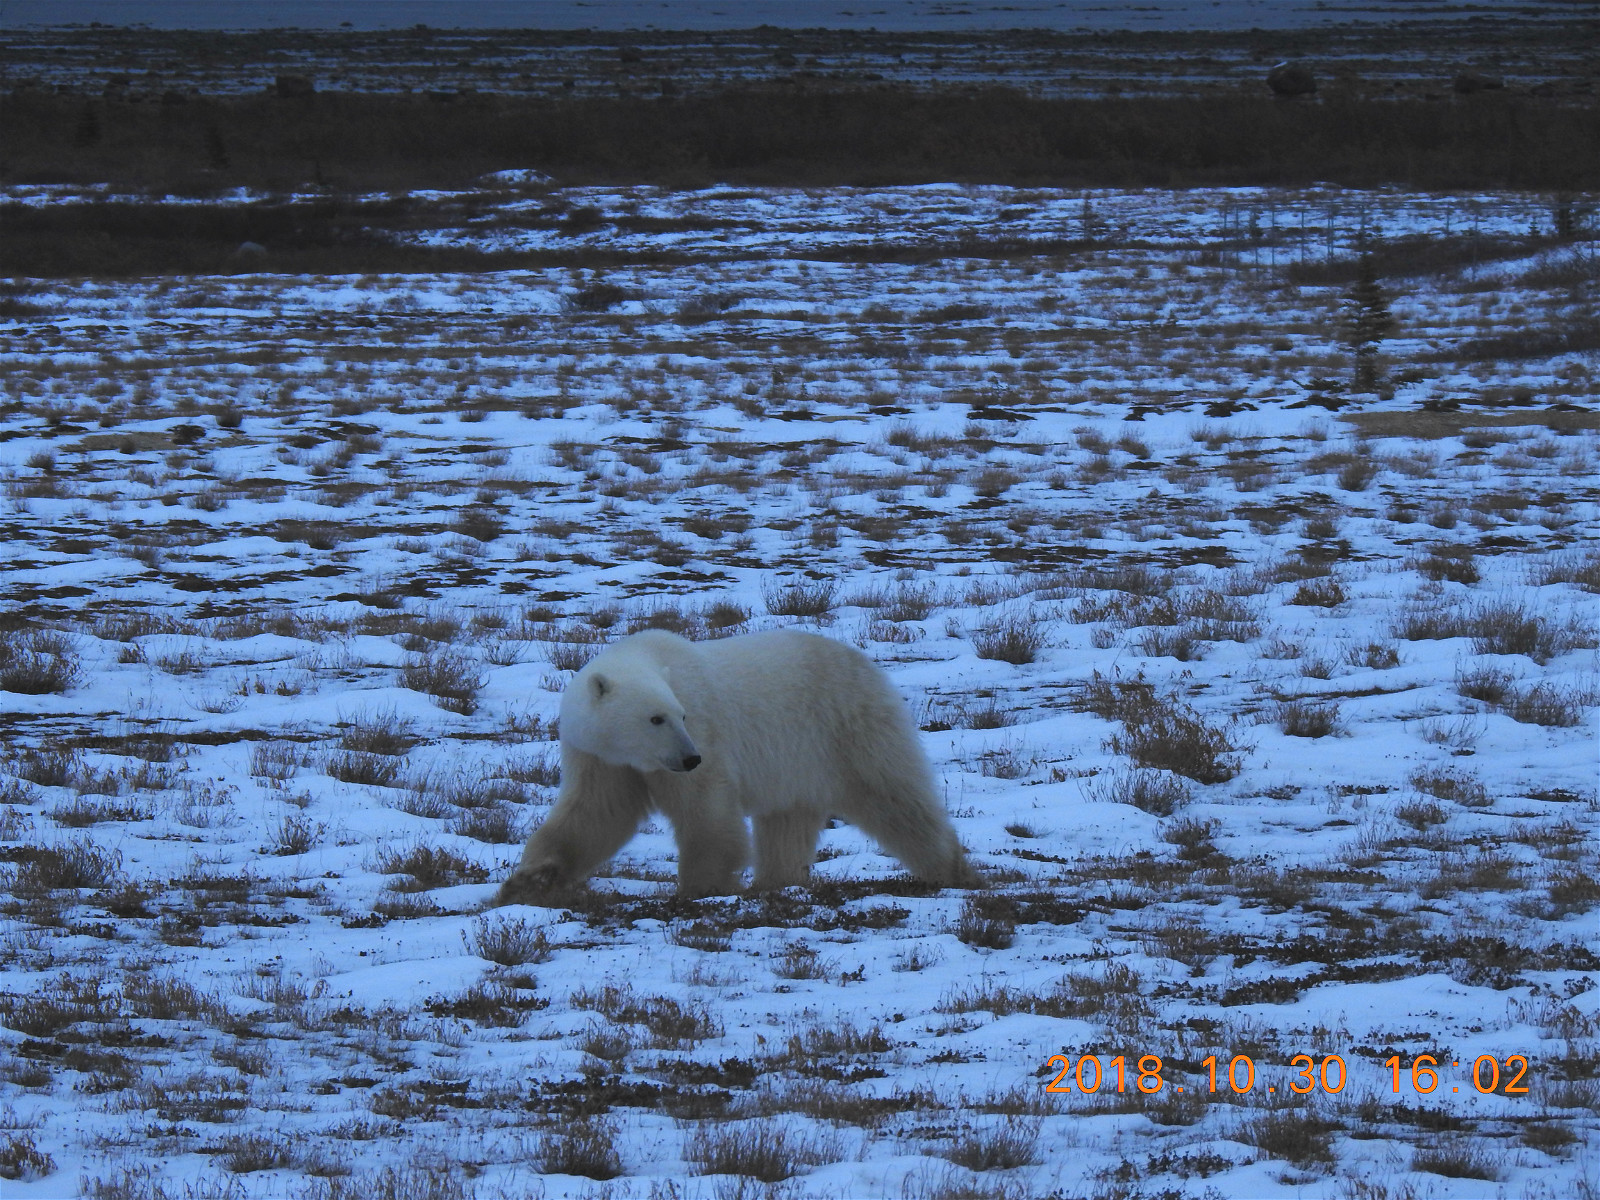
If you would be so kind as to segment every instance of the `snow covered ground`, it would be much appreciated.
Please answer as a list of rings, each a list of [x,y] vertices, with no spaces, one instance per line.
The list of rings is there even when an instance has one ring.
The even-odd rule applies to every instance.
[[[280,276],[270,271],[117,282],[14,281],[0,297],[4,370],[0,823],[0,1167],[6,1196],[1550,1197],[1597,1194],[1597,656],[1595,242],[1567,239],[1549,198],[1246,190],[1124,193],[944,187],[859,191],[560,189],[501,180],[420,239],[591,262],[467,276]],[[921,888],[849,826],[826,831],[812,890],[676,904],[671,836],[657,821],[569,904],[484,909],[557,789],[552,722],[563,682],[603,640],[655,624],[701,638],[789,624],[813,626],[871,652],[914,706],[960,834],[990,882],[975,895]],[[1395,251],[1380,391],[1355,395],[1337,318],[1360,229]]]

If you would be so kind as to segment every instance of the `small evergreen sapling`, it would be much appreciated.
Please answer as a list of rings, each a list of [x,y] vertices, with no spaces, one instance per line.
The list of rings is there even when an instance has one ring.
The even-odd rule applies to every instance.
[[[1359,261],[1357,277],[1351,288],[1342,298],[1340,314],[1341,341],[1352,350],[1354,361],[1353,391],[1368,392],[1376,390],[1380,377],[1377,352],[1380,342],[1394,330],[1396,322],[1388,306],[1388,297],[1379,282],[1370,252],[1364,251]]]

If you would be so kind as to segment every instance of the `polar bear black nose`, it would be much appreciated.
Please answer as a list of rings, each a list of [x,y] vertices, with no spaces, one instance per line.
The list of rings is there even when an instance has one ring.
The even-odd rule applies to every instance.
[[[703,761],[700,755],[688,755],[682,761],[684,771],[692,771]]]

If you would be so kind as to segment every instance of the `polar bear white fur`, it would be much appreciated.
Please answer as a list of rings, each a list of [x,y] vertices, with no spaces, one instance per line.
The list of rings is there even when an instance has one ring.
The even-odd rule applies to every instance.
[[[751,854],[747,817],[754,826],[756,890],[807,883],[820,831],[834,815],[856,825],[922,880],[941,886],[969,886],[976,880],[938,798],[933,775],[906,706],[884,675],[860,651],[824,637],[784,629],[701,643],[653,629],[624,639],[607,648],[577,673],[562,697],[560,712],[562,783],[553,811],[528,840],[520,863],[500,891],[499,903],[524,901],[585,879],[626,844],[652,809],[670,820],[679,852],[678,893],[687,898],[735,892]]]

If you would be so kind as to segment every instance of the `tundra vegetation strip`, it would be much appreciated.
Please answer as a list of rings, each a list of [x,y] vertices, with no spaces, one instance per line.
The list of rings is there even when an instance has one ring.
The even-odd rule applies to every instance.
[[[634,97],[563,99],[494,95],[445,106],[415,95],[319,94],[302,103],[257,96],[167,106],[28,91],[9,95],[0,118],[8,183],[74,182],[189,196],[225,195],[237,187],[325,192],[390,191],[460,186],[487,172],[512,167],[555,173],[571,183],[655,183],[694,189],[714,182],[806,186],[877,185],[962,181],[1063,186],[1394,185],[1411,188],[1596,188],[1599,108],[1594,99],[1519,93],[1421,101],[1347,90],[1303,102],[1279,102],[1257,86],[1200,95],[1113,96],[1095,99],[1039,97],[999,88],[952,92],[733,90],[668,103]]]
[[[1442,99],[1456,91],[1454,77],[1469,74],[1483,91],[1530,92],[1566,99],[1593,99],[1595,82],[1595,16],[1578,5],[1535,11],[1480,7],[1460,17],[1435,10],[1419,21],[1333,23],[1295,30],[1054,32],[1034,29],[938,32],[761,28],[717,31],[480,30],[476,29],[184,31],[100,27],[10,28],[0,54],[9,87],[102,96],[122,103],[185,104],[200,98],[286,91],[288,99],[304,99],[303,87],[277,88],[277,78],[293,74],[315,89],[373,94],[412,92],[438,105],[462,104],[490,95],[579,99],[597,97],[669,99],[740,88],[796,91],[947,90],[999,84],[1029,95],[1095,98],[1109,94],[1204,95],[1247,88],[1261,91],[1267,69],[1284,58],[1315,64],[1326,87],[1345,93]]]
[[[1596,553],[1595,258],[1584,197],[1226,191],[1165,194],[948,187],[828,191],[533,188],[505,183],[443,198],[405,244],[535,255],[554,246],[622,261],[469,275],[301,275],[259,256],[225,274],[63,284],[13,279],[3,303],[5,524],[0,882],[0,1169],[18,1195],[215,1196],[835,1195],[1020,1196],[1591,1194],[1596,1100]],[[652,626],[705,638],[788,623],[820,628],[872,652],[912,702],[958,829],[989,885],[971,896],[914,886],[852,828],[827,830],[811,890],[677,904],[670,835],[658,822],[560,907],[480,911],[559,785],[552,722],[561,685],[609,637]],[[1356,394],[1341,296],[1357,296],[1362,229],[1396,325],[1377,345],[1373,393]],[[1047,1094],[1050,1055],[1126,1057],[1129,1089]],[[1339,1092],[1288,1093],[1293,1055],[1346,1060]],[[1526,1093],[1479,1094],[1467,1066],[1528,1056]],[[1256,1086],[1207,1092],[1205,1059],[1253,1059]],[[1159,1094],[1132,1086],[1145,1054],[1166,1060]],[[1410,1063],[1435,1056],[1439,1090],[1414,1091]],[[980,240],[1004,221],[1018,230],[1004,254]],[[72,188],[12,195],[72,203]]]

